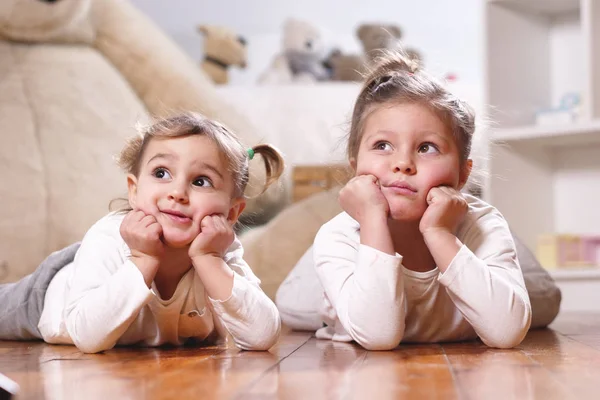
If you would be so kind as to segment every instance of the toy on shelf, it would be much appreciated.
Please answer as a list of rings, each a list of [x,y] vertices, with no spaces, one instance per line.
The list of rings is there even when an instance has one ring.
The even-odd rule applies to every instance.
[[[542,235],[538,238],[537,255],[540,262],[546,269],[554,269],[566,267],[600,267],[600,236],[573,235],[565,234],[547,234]]]
[[[247,62],[247,43],[245,39],[226,27],[209,25],[199,25],[197,29],[204,37],[204,49],[205,57],[201,64],[203,69],[216,84],[225,84],[229,82],[228,71],[230,66],[238,66],[245,69]]]
[[[321,32],[317,27],[306,21],[291,18],[285,21],[283,28],[282,51],[273,60],[267,70],[263,72],[257,81],[262,84],[284,84],[296,82],[305,83],[328,80],[329,78],[328,72],[323,64],[324,54],[324,46]]]
[[[402,49],[413,62],[422,67],[422,57],[419,51],[412,48],[406,48],[401,44],[402,31],[399,26],[390,24],[366,23],[359,26],[356,30],[356,35],[361,44],[364,53],[358,54],[344,54],[341,50],[336,48],[332,50],[325,61],[325,64],[330,71],[331,80],[338,81],[362,81],[364,75],[377,57],[382,54],[382,51],[391,50]]]
[[[575,122],[579,118],[581,98],[579,94],[575,93],[566,93],[560,100],[558,107],[542,109],[536,112],[536,125],[545,125],[566,124]]]

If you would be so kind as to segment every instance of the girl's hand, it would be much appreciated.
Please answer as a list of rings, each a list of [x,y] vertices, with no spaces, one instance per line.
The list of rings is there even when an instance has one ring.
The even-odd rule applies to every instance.
[[[162,228],[154,216],[145,214],[142,210],[137,209],[129,212],[124,218],[120,227],[120,234],[130,249],[132,257],[141,258],[148,258],[156,260],[160,259],[164,252],[164,245],[161,240],[162,232]]]
[[[424,236],[429,233],[442,231],[453,234],[466,214],[468,209],[468,205],[462,194],[454,188],[444,186],[431,188],[428,193],[427,198],[428,207],[425,212],[420,222],[420,231]]]
[[[339,194],[339,201],[343,210],[362,225],[367,220],[380,218],[387,219],[389,212],[389,205],[380,188],[378,180],[374,175],[361,175],[353,178],[342,188]]]
[[[195,238],[190,247],[188,254],[192,260],[197,257],[208,255],[216,256],[222,258],[229,247],[233,242],[234,238],[234,233],[232,227],[223,215],[208,215],[203,218],[201,222],[201,227],[199,235]]]

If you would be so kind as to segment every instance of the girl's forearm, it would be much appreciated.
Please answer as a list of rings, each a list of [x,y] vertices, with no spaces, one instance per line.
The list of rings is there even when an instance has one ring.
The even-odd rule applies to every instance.
[[[442,273],[444,273],[463,245],[463,244],[451,231],[441,230],[429,231],[423,236],[426,244],[435,261],[438,268]]]
[[[214,300],[224,301],[231,297],[233,288],[234,278],[233,272],[221,257],[211,255],[204,255],[191,259],[194,267],[202,282],[209,297]]]

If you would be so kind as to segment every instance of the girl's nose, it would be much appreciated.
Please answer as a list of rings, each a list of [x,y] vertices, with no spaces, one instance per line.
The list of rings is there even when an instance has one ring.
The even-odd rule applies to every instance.
[[[174,185],[170,190],[168,197],[171,200],[173,200],[177,202],[184,203],[188,201],[187,191],[183,188],[182,189],[182,185]]]
[[[400,156],[396,161],[393,168],[394,173],[399,172],[401,172],[405,174],[414,174],[416,171],[416,167],[411,157]]]

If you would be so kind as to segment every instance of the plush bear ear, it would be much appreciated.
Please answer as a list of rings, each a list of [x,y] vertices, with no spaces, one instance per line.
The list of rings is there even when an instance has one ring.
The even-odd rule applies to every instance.
[[[197,27],[197,31],[202,34],[206,36],[208,36],[210,30],[209,26],[205,25],[198,25]]]
[[[372,29],[372,25],[368,24],[362,24],[358,27],[357,34],[357,35],[361,42],[365,40],[366,36],[371,29]]]
[[[386,28],[386,30],[391,34],[397,39],[399,39],[401,37],[402,33],[401,28],[397,26],[391,25]]]

